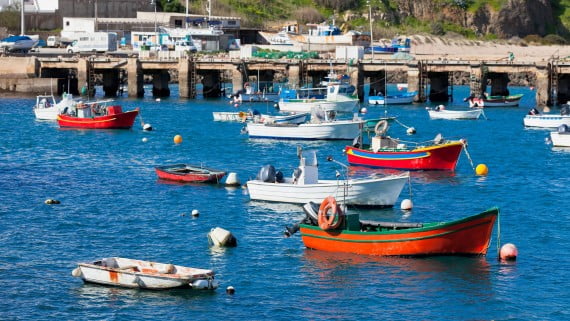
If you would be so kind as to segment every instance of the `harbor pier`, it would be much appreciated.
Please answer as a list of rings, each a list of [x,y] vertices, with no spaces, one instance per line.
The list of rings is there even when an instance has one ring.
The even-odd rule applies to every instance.
[[[217,97],[223,94],[223,82],[231,82],[234,92],[243,88],[246,83],[252,81],[274,82],[285,79],[292,88],[304,85],[316,85],[331,72],[349,75],[351,83],[356,87],[361,100],[365,98],[364,85],[369,84],[369,94],[385,93],[388,75],[398,75],[408,83],[408,91],[417,91],[416,102],[432,101],[443,102],[453,99],[453,86],[469,84],[471,95],[482,95],[490,85],[490,95],[507,95],[511,76],[515,74],[528,80],[526,85],[535,87],[537,107],[542,107],[565,103],[570,99],[570,62],[554,59],[542,62],[526,62],[454,60],[336,59],[310,59],[304,60],[292,59],[238,58],[199,56],[166,59],[152,58],[100,56],[79,56],[65,57],[0,57],[0,89],[7,91],[37,93],[52,90],[58,94],[65,92],[94,94],[96,78],[101,80],[105,96],[114,96],[125,88],[129,97],[143,97],[145,76],[152,79],[152,94],[157,97],[170,96],[171,74],[177,75],[180,98],[195,98],[197,84],[202,84],[204,97]]]

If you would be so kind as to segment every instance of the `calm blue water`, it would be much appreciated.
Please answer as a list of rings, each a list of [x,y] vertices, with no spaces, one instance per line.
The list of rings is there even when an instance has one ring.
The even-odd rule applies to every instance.
[[[522,119],[534,102],[534,93],[522,88],[512,88],[511,93],[525,92],[522,107],[486,109],[487,121],[430,121],[423,105],[389,107],[389,113],[419,132],[413,139],[428,140],[440,132],[446,137],[467,138],[474,165],[484,163],[490,168],[488,177],[477,177],[464,153],[455,174],[414,173],[411,189],[414,208],[410,214],[396,208],[379,211],[362,211],[363,215],[384,220],[415,221],[444,221],[474,214],[493,206],[501,207],[501,241],[516,243],[520,254],[516,264],[501,264],[496,261],[497,240],[496,233],[486,258],[382,258],[320,252],[305,249],[299,236],[283,239],[283,227],[303,217],[298,206],[250,202],[244,190],[220,187],[167,184],[157,180],[152,166],[177,162],[199,163],[237,173],[242,182],[255,175],[263,164],[272,164],[289,176],[297,164],[295,142],[250,141],[240,133],[241,123],[213,123],[211,112],[235,109],[225,100],[180,100],[173,98],[155,102],[150,96],[140,100],[121,99],[126,110],[140,105],[143,119],[155,127],[155,132],[143,132],[139,123],[131,131],[84,131],[59,129],[55,123],[35,121],[31,108],[35,99],[0,99],[0,247],[1,320],[62,319],[132,320],[307,319],[400,319],[443,320],[456,319],[555,320],[570,319],[568,282],[570,245],[568,213],[570,207],[568,171],[570,152],[554,150],[544,143],[547,131],[523,129]],[[213,294],[178,291],[153,292],[87,285],[70,275],[77,263],[109,256],[123,256],[214,269],[222,286]],[[329,154],[342,161],[343,142],[311,142],[302,146],[319,149],[321,177],[332,178],[338,166],[323,159]],[[228,229],[238,238],[238,248],[215,250],[209,249],[206,233],[216,225]],[[466,106],[460,99],[467,95],[467,88],[456,88],[456,104]],[[392,136],[405,137],[405,128],[393,125]],[[369,107],[368,117],[380,116],[384,111],[379,107]],[[61,205],[44,205],[46,198],[60,199]],[[173,136],[182,134],[183,144],[173,145]],[[232,297],[224,292],[229,284],[237,289]],[[194,209],[200,210],[201,216],[193,220],[189,214]],[[411,197],[407,186],[400,200]],[[263,113],[272,106],[256,105]]]

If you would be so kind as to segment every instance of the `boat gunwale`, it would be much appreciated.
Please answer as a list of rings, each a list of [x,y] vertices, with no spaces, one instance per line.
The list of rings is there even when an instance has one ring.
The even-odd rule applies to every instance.
[[[483,212],[457,220],[442,222],[430,222],[426,223],[421,227],[417,227],[402,229],[375,231],[359,231],[343,229],[338,229],[329,231],[334,233],[339,232],[338,235],[346,234],[347,235],[367,235],[374,236],[389,235],[406,234],[428,232],[477,220],[487,217],[491,217],[500,215],[500,211],[498,207],[495,206],[486,210]],[[337,241],[354,243],[397,242],[409,241],[433,238],[452,233],[468,228],[484,224],[486,222],[483,222],[476,225],[471,225],[460,229],[447,232],[442,234],[423,236],[418,238],[406,239],[375,240],[345,239],[332,236],[330,237],[310,234],[306,234],[302,232],[302,236],[326,239]],[[301,223],[299,227],[318,232],[324,231],[317,226]]]

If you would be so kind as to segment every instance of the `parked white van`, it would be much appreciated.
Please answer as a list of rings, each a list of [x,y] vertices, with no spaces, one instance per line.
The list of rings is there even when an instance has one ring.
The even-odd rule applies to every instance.
[[[198,51],[197,50],[197,49],[193,42],[189,40],[177,40],[179,41],[175,41],[174,51],[188,51],[193,53]]]
[[[60,37],[54,36],[49,36],[46,41],[46,46],[48,47],[57,48],[61,46],[61,42]]]
[[[71,45],[67,46],[66,50],[68,53],[89,52],[98,52],[117,51],[117,34],[112,32],[95,32],[93,33],[85,34],[80,36],[78,40],[73,41]]]

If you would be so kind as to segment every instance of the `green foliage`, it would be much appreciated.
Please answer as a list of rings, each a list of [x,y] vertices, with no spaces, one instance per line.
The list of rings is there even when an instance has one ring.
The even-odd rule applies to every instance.
[[[552,4],[555,16],[559,18],[561,23],[566,29],[570,30],[570,0],[552,0],[551,3]],[[554,31],[548,30],[552,33]]]
[[[543,39],[544,44],[553,45],[566,45],[567,43],[567,41],[565,39],[558,35],[554,34],[550,34],[546,36]]]
[[[0,12],[0,27],[6,27],[9,33],[18,33],[20,28],[20,14],[19,10],[17,6],[11,6]]]
[[[468,5],[468,7],[466,8],[469,12],[474,13],[480,9],[482,7],[486,5],[489,6],[492,10],[496,11],[500,11],[501,8],[506,4],[508,0],[473,0],[471,1],[467,1]]]
[[[469,39],[473,39],[477,38],[477,36],[473,30],[459,26],[459,25],[446,22],[443,27],[446,32],[454,32],[460,34]]]
[[[161,7],[163,12],[176,12],[180,13],[185,12],[185,8],[184,7],[180,2],[179,0],[161,0],[158,2],[160,7]]]

